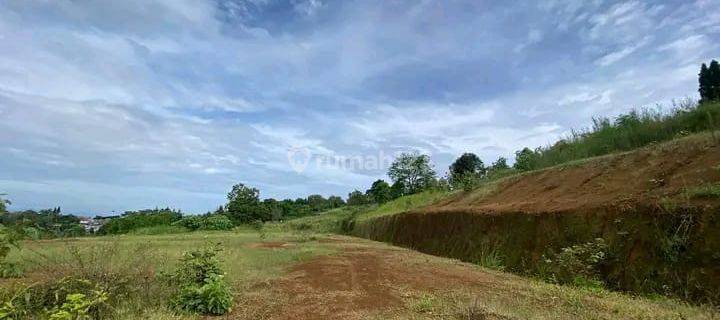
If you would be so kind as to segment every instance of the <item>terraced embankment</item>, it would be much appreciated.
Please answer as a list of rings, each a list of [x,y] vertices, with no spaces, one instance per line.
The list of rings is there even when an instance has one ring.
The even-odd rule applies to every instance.
[[[700,135],[648,147],[631,152],[601,157],[529,173],[497,182],[489,193],[486,189],[454,196],[424,209],[356,222],[353,231],[354,235],[392,243],[432,254],[474,262],[482,261],[489,256],[501,261],[507,269],[520,273],[542,273],[543,255],[602,237],[607,245],[608,259],[598,267],[601,279],[612,288],[640,292],[670,293],[694,302],[720,302],[720,199],[714,194],[720,182],[720,144],[708,135]]]

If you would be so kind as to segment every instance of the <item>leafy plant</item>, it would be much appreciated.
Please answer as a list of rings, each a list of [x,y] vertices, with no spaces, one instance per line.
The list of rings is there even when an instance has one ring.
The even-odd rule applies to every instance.
[[[108,295],[106,292],[99,290],[93,290],[91,297],[81,293],[76,293],[67,295],[64,302],[61,306],[57,307],[50,312],[49,317],[50,320],[80,320],[91,319],[90,310],[104,304],[108,299]]]
[[[250,225],[258,234],[260,238],[261,239],[265,239],[267,236],[265,229],[264,224],[261,220],[253,220]]]
[[[178,295],[172,300],[171,304],[179,309],[190,312],[195,312],[203,314],[220,315],[227,313],[231,309],[232,299],[232,295],[229,287],[225,280],[223,275],[213,274],[203,280],[204,284],[192,284],[182,287]]]
[[[171,298],[171,305],[179,310],[195,313],[219,315],[229,312],[232,304],[232,294],[228,285],[225,280],[224,275],[218,255],[222,250],[217,243],[201,249],[185,252],[180,260],[180,265],[174,273],[167,276],[169,283],[179,288],[178,292]]]
[[[542,276],[551,281],[566,284],[576,284],[589,283],[598,284],[594,280],[599,279],[599,268],[603,262],[607,260],[608,247],[601,237],[589,242],[568,247],[562,248],[560,252],[544,256],[540,268],[543,272]]]
[[[685,192],[689,197],[697,199],[720,199],[720,182],[715,184],[706,184],[706,185],[689,189]]]
[[[19,242],[23,237],[22,232],[14,229],[8,228],[1,224],[0,225],[0,277],[5,278],[18,277],[22,274],[22,270],[15,264],[7,260],[7,258],[12,249],[20,249]]]

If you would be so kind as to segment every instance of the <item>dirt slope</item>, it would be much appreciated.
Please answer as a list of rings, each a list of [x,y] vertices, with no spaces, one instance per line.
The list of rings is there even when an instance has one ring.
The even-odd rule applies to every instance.
[[[530,173],[500,182],[495,191],[486,196],[477,193],[463,194],[432,207],[427,211],[440,210],[455,210],[460,209],[481,212],[502,212],[506,211],[535,213],[580,210],[597,207],[618,206],[631,206],[639,203],[654,204],[664,197],[670,197],[695,204],[701,204],[705,201],[684,198],[683,192],[686,188],[720,182],[720,145],[710,135],[700,135],[677,140],[659,145],[652,145],[635,151],[601,157]]]
[[[354,226],[353,235],[412,248],[427,253],[480,263],[488,259],[501,261],[507,269],[524,274],[543,273],[545,257],[567,248],[602,238],[607,245],[608,258],[598,271],[603,282],[610,288],[637,292],[671,294],[690,301],[720,303],[720,198],[694,198],[689,191],[700,186],[720,184],[720,145],[709,135],[698,135],[626,153],[597,158],[512,177],[476,191],[458,194],[427,208],[358,222]]]

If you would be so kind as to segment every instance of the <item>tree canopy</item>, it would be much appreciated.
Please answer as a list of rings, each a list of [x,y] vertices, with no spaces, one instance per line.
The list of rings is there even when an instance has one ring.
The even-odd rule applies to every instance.
[[[701,99],[701,102],[713,101],[720,100],[720,64],[716,60],[712,60],[708,67],[704,62],[701,66],[701,69],[699,75],[699,91]]]
[[[412,194],[422,191],[431,186],[436,174],[431,165],[429,157],[425,155],[406,153],[402,153],[391,165],[388,171],[388,175],[394,183],[402,183],[404,194]]]
[[[464,175],[471,174],[481,176],[487,173],[487,169],[482,161],[478,156],[473,153],[464,153],[453,162],[450,167],[450,171],[451,177],[457,178]]]
[[[385,181],[381,179],[377,179],[371,186],[371,188],[366,191],[366,194],[375,202],[379,204],[383,204],[392,199],[391,188],[389,184]]]

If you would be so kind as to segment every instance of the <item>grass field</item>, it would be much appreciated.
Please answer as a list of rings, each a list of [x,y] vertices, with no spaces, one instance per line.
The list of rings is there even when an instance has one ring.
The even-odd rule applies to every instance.
[[[594,289],[584,289],[552,285],[447,259],[427,255],[371,241],[348,237],[280,232],[263,232],[263,240],[258,232],[241,231],[237,232],[200,232],[165,235],[136,235],[25,242],[20,252],[14,252],[11,258],[23,266],[26,272],[23,278],[3,281],[4,288],[18,287],[22,283],[38,283],[71,274],[101,270],[106,274],[123,273],[140,270],[139,277],[148,277],[147,287],[115,305],[114,317],[120,319],[193,319],[197,316],[175,314],[168,309],[161,290],[153,289],[153,277],[172,269],[183,251],[204,246],[207,242],[221,243],[223,247],[222,260],[234,293],[234,306],[227,318],[233,319],[560,319],[710,319],[718,315],[706,307],[693,307],[680,302],[660,298],[652,300]]]

